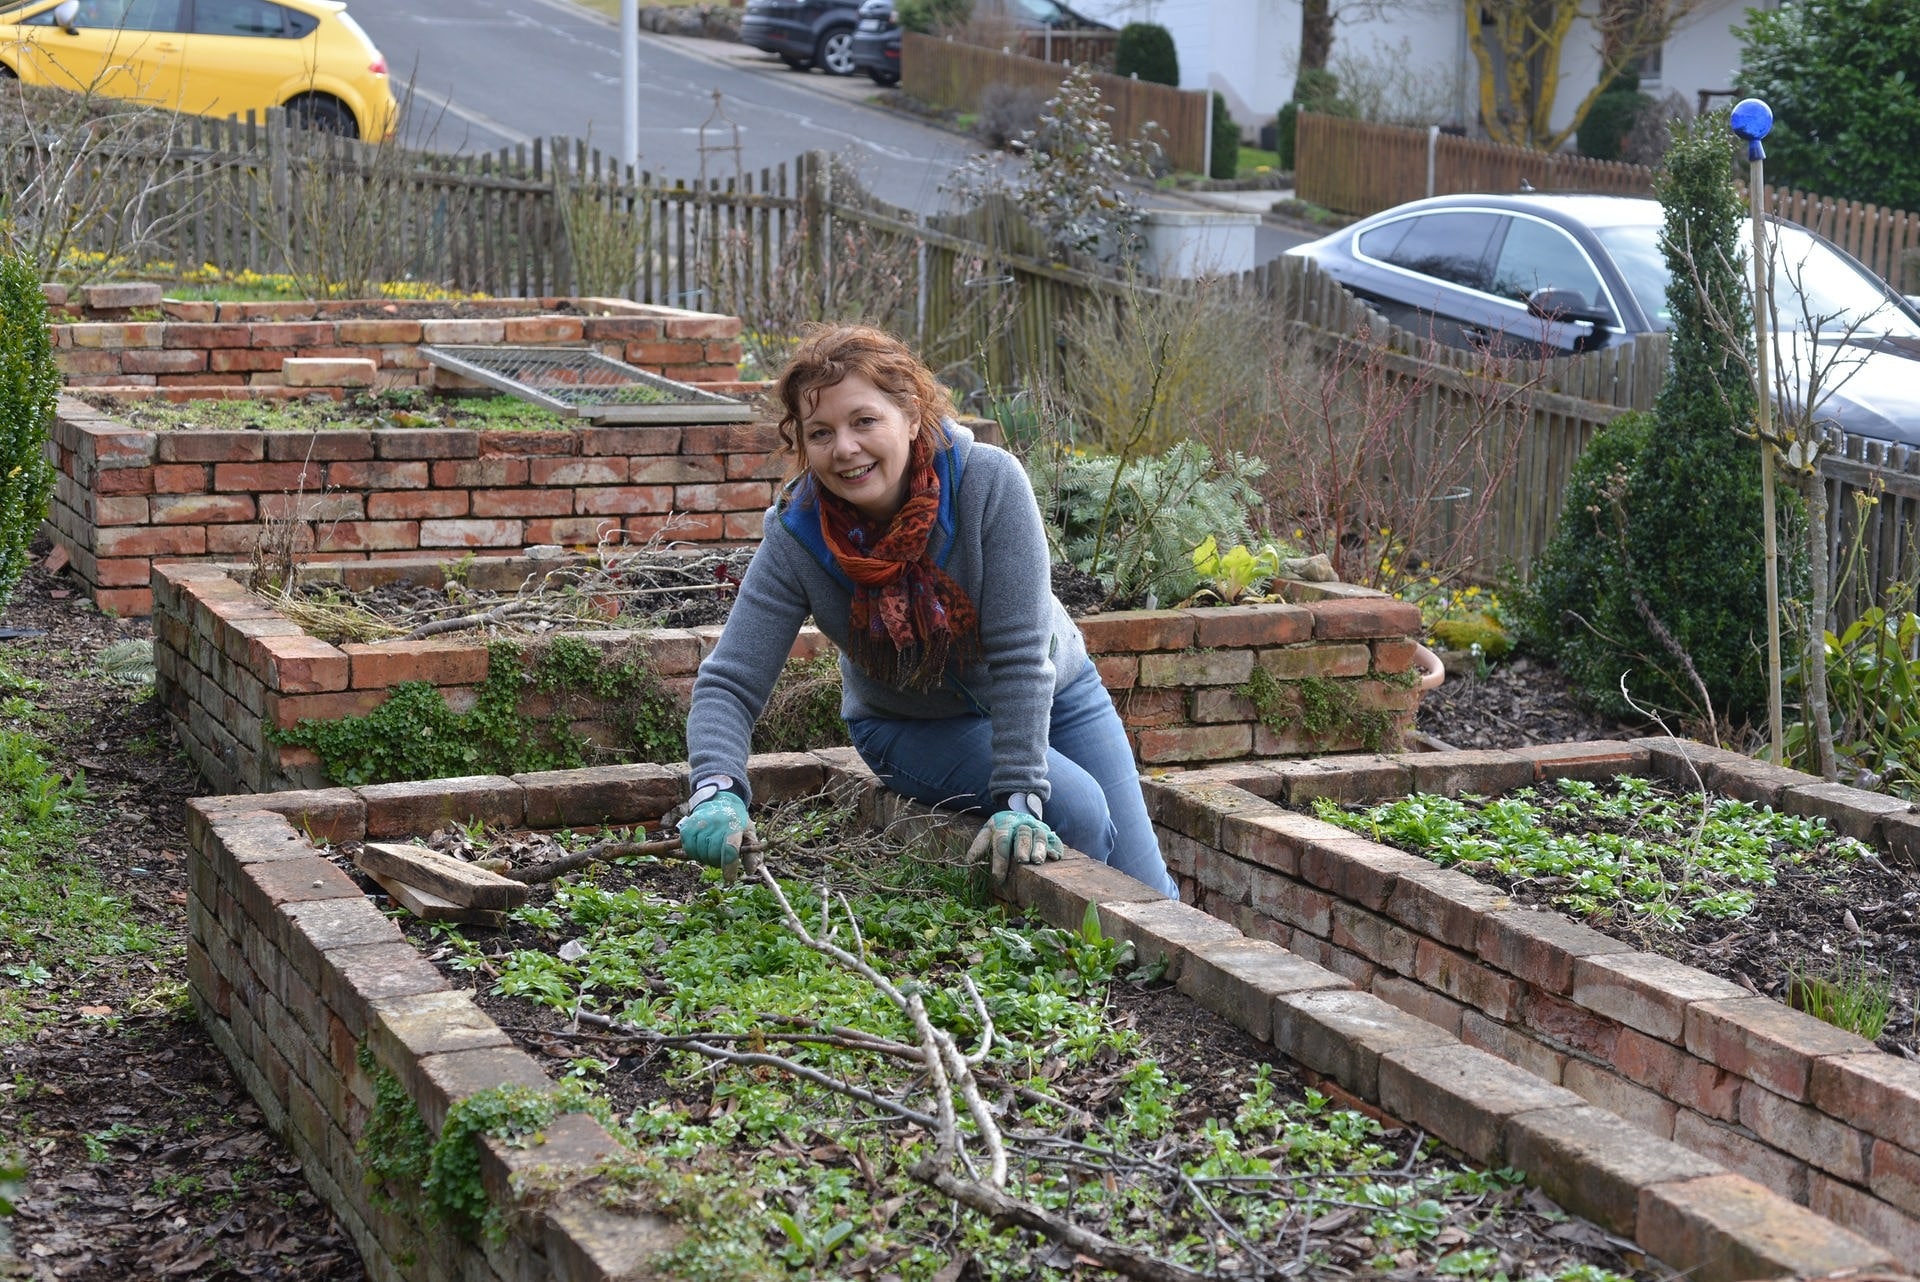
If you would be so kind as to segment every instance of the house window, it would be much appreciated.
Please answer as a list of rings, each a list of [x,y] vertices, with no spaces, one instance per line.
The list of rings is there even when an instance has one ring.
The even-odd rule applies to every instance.
[[[1634,68],[1638,74],[1643,88],[1661,83],[1662,77],[1664,45],[1649,50],[1635,61]]]

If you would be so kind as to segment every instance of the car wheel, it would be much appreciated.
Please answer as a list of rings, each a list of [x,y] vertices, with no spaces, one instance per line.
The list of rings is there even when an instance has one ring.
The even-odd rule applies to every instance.
[[[814,61],[826,74],[843,77],[852,74],[855,69],[851,49],[854,30],[850,27],[834,27],[822,34],[817,45]]]
[[[811,63],[809,59],[793,55],[781,54],[780,58],[787,68],[791,70],[804,72],[810,68]]]
[[[308,95],[292,99],[286,106],[290,120],[296,127],[353,138],[359,138],[358,126],[351,112],[339,100],[321,95]]]
[[[17,79],[17,75],[11,67],[4,63],[0,63],[0,80],[12,80]]]
[[[876,69],[869,69],[868,75],[876,84],[882,87],[890,87],[896,85],[900,78],[899,73],[893,71]]]

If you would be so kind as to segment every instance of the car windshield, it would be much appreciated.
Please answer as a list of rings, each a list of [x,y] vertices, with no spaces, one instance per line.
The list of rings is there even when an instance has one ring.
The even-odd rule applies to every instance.
[[[1852,329],[1859,334],[1920,338],[1920,325],[1889,299],[1877,282],[1802,228],[1773,223],[1776,265],[1773,275],[1778,326],[1784,330],[1816,330],[1827,333]],[[1627,225],[1591,228],[1618,267],[1654,327],[1668,329],[1672,321],[1665,296],[1669,275],[1659,243],[1660,229],[1657,225]]]

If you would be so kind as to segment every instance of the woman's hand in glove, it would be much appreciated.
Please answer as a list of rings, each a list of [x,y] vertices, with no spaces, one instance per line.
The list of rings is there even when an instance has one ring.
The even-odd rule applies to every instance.
[[[1062,858],[1064,848],[1059,838],[1045,822],[1037,816],[1009,809],[997,812],[985,823],[971,845],[968,856],[970,862],[978,861],[983,855],[989,856],[992,877],[997,882],[1004,881],[1014,864],[1034,864]]]
[[[702,802],[678,822],[683,852],[689,857],[705,865],[725,868],[739,857],[742,844],[754,833],[745,802],[732,791],[720,791]]]

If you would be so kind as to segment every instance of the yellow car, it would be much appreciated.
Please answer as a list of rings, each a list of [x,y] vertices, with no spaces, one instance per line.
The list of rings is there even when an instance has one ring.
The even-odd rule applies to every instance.
[[[369,140],[384,140],[393,134],[398,114],[385,59],[339,0],[0,0],[0,78],[107,96],[199,115],[230,116],[281,106],[305,126]]]

